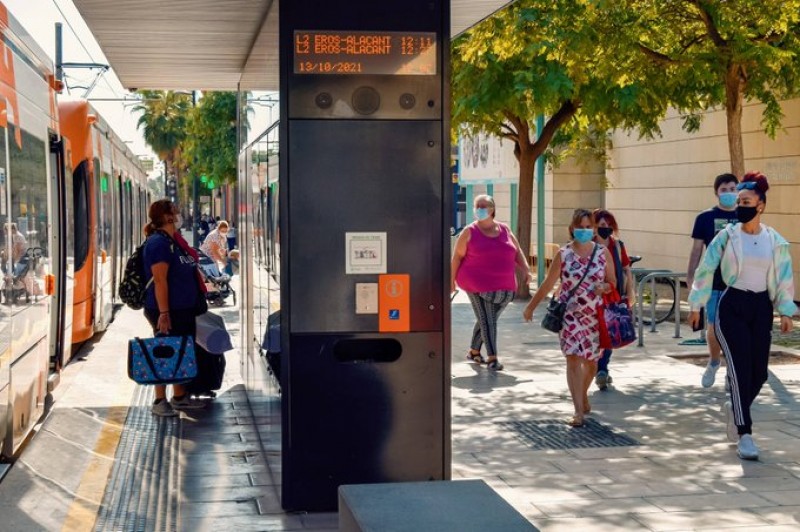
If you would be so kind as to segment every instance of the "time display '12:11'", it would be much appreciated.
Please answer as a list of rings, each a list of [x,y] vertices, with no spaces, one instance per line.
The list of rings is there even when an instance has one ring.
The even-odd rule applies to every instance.
[[[437,75],[436,34],[431,32],[376,32],[356,31],[352,32],[330,31],[294,31],[294,74],[362,74],[385,75]]]

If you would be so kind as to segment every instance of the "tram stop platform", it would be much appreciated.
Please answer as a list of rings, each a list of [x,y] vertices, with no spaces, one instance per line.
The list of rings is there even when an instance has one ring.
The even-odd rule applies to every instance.
[[[458,294],[453,303],[452,429],[452,478],[484,480],[538,530],[800,530],[800,361],[792,349],[779,347],[768,380],[754,408],[754,436],[762,451],[758,462],[742,462],[727,441],[720,407],[725,398],[722,368],[712,389],[700,387],[705,347],[680,345],[670,324],[661,324],[659,333],[647,333],[644,349],[631,346],[614,353],[610,368],[614,383],[607,391],[589,390],[592,412],[586,428],[568,428],[563,421],[571,412],[562,357],[556,336],[521,320],[523,303],[512,303],[500,318],[499,347],[505,371],[494,373],[465,359],[474,319],[465,294]],[[141,313],[121,308],[107,332],[79,352],[78,359],[66,368],[51,410],[0,485],[0,529],[18,531],[61,530],[242,530],[338,530],[339,521],[336,513],[286,513],[280,507],[280,405],[277,397],[248,401],[240,376],[238,351],[229,352],[226,380],[218,397],[204,410],[186,411],[178,418],[157,419],[149,413],[153,390],[129,382],[126,372],[126,340],[150,331]],[[225,319],[238,342],[238,309],[230,306],[216,309]],[[697,336],[683,328],[685,338]]]

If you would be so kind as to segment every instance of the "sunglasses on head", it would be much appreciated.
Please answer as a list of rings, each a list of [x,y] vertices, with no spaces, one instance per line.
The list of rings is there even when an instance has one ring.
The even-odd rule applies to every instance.
[[[746,190],[755,190],[757,185],[758,184],[754,181],[745,181],[747,182],[742,182],[737,185],[737,191]]]

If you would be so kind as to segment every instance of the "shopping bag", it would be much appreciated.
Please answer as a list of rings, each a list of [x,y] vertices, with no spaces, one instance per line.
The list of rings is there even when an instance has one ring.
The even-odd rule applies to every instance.
[[[129,341],[128,354],[128,374],[131,379],[140,384],[182,384],[190,381],[197,376],[197,366],[192,336],[158,336],[154,338],[135,338]]]
[[[621,299],[615,290],[609,294],[603,296],[603,304],[599,307],[598,316],[600,335],[600,347],[606,349],[617,349],[625,346],[636,340],[636,334],[631,311],[626,300]]]
[[[226,327],[224,319],[220,316],[212,312],[207,312],[196,317],[196,332],[195,339],[196,343],[208,352],[212,354],[221,355],[233,348],[230,335]]]

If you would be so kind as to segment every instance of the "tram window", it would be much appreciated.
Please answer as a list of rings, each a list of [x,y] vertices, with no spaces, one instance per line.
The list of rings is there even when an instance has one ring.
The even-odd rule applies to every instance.
[[[131,219],[131,244],[132,248],[136,246],[138,222],[138,198],[136,193],[136,189],[135,185],[131,182],[130,192],[131,210],[132,214]]]
[[[94,184],[95,208],[96,238],[95,244],[97,249],[96,253],[99,260],[100,250],[104,249],[103,239],[104,235],[104,218],[103,216],[105,208],[103,204],[101,193],[101,180],[102,178],[101,163],[99,159],[95,157],[94,162],[94,173],[95,179]]]
[[[120,254],[123,256],[127,256],[127,238],[126,225],[128,222],[128,215],[124,198],[124,187],[122,183],[122,176],[120,175],[117,179],[116,184],[118,197],[119,227],[119,231],[118,235],[120,243]]]
[[[100,185],[101,209],[98,215],[102,221],[102,233],[101,244],[102,248],[108,252],[111,250],[113,241],[112,228],[112,201],[111,197],[112,193],[109,185],[110,181],[110,176],[104,172],[100,179]]]
[[[131,213],[129,218],[128,229],[128,246],[125,252],[129,255],[132,253],[137,232],[135,227],[132,213],[135,212],[134,208],[132,190],[132,182],[129,180],[125,182],[125,192],[127,199],[128,212]]]
[[[142,191],[138,183],[136,187],[137,193],[137,197],[136,222],[135,231],[141,231],[143,227],[144,223],[142,217],[142,211],[145,207],[143,199]],[[134,245],[138,244],[139,237],[138,239],[134,239]]]
[[[64,189],[66,197],[65,214],[66,226],[65,230],[67,261],[67,275],[71,278],[74,273],[74,255],[75,247],[74,243],[75,235],[75,224],[71,222],[74,218],[74,194],[73,173],[69,162],[66,162],[64,170]]]
[[[90,242],[89,201],[89,193],[88,184],[89,180],[88,167],[88,161],[84,160],[78,166],[73,173],[74,217],[74,242],[75,270],[78,271],[82,268],[87,260]]]
[[[47,164],[48,150],[45,142],[21,129],[12,133],[13,125],[9,131],[9,141],[8,152],[10,165],[9,178],[9,210],[5,231],[11,242],[11,272],[14,289],[28,297],[14,300],[20,302],[44,294],[44,279],[48,271],[47,258],[49,254],[48,215],[48,187]]]

